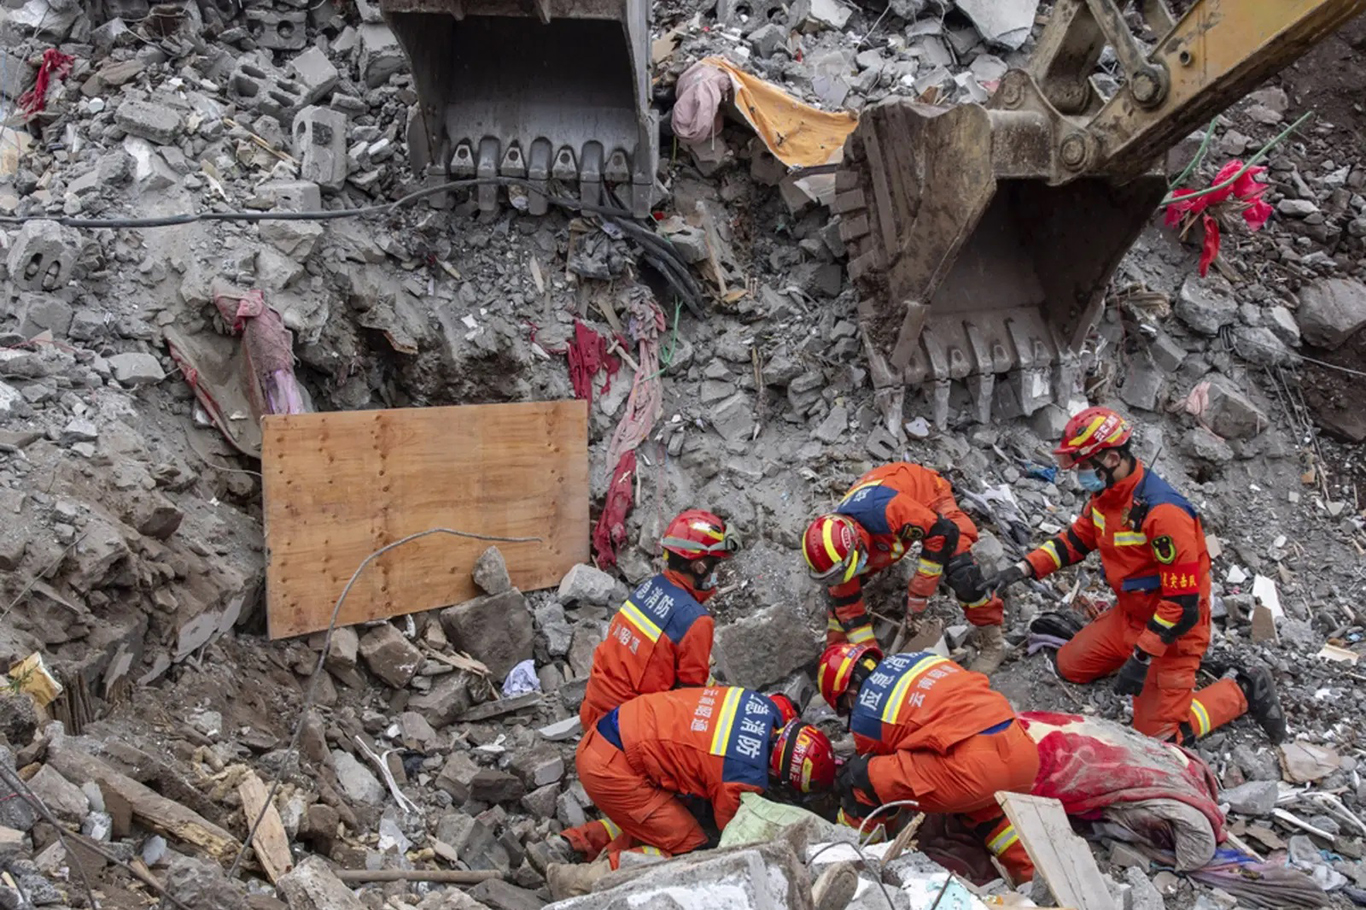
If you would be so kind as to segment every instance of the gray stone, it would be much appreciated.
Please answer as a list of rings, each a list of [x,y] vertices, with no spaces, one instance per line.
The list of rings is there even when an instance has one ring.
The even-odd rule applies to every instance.
[[[1278,760],[1273,751],[1265,748],[1256,748],[1243,744],[1234,747],[1231,753],[1231,759],[1247,779],[1254,781],[1280,781],[1281,771]]]
[[[1265,366],[1292,364],[1297,358],[1272,330],[1263,326],[1252,326],[1240,325],[1233,329],[1233,347],[1242,358],[1250,363]]]
[[[542,819],[554,818],[556,811],[556,802],[560,791],[558,783],[552,783],[532,791],[522,797],[519,805],[535,818]]]
[[[122,102],[115,112],[115,123],[127,133],[161,145],[171,144],[177,140],[181,130],[181,116],[175,108],[165,103],[155,103],[131,100]]]
[[[1218,797],[1219,802],[1227,804],[1231,810],[1245,815],[1260,816],[1269,816],[1276,805],[1280,785],[1274,780],[1253,780],[1234,788],[1221,791]]]
[[[585,564],[577,564],[571,568],[561,581],[558,591],[559,600],[566,603],[578,602],[596,606],[616,606],[623,600],[624,594],[618,581],[611,575],[593,566]]]
[[[1339,347],[1366,324],[1366,284],[1353,279],[1327,278],[1314,281],[1302,288],[1299,294],[1299,307],[1296,314],[1301,335],[1308,344],[1331,350]]]
[[[1147,353],[1140,351],[1129,358],[1128,372],[1120,392],[1121,399],[1132,407],[1147,411],[1157,410],[1165,383],[1164,373]]]
[[[1145,870],[1137,867],[1130,867],[1125,870],[1124,878],[1130,887],[1128,906],[1130,910],[1164,910],[1166,905],[1162,894],[1148,877]]]
[[[575,625],[567,660],[570,668],[576,677],[585,678],[589,674],[596,646],[603,641],[607,624],[594,620],[582,620]]]
[[[1213,337],[1224,326],[1233,324],[1237,319],[1237,305],[1233,298],[1233,290],[1226,280],[1216,274],[1212,274],[1204,279],[1192,275],[1183,283],[1175,309],[1176,316],[1195,332]]]
[[[301,53],[293,57],[288,65],[288,73],[303,88],[304,104],[314,104],[327,96],[339,82],[340,74],[324,52],[316,47],[310,47]]]
[[[1291,347],[1298,347],[1301,342],[1300,328],[1293,313],[1286,306],[1276,305],[1268,308],[1265,314],[1267,327],[1285,344]]]
[[[22,53],[7,49],[0,49],[0,95],[12,102],[16,101],[33,87],[37,72]]]
[[[165,372],[157,358],[151,354],[139,352],[130,352],[109,356],[108,362],[116,380],[123,385],[155,384],[165,378]]]
[[[1287,198],[1281,200],[1276,207],[1279,213],[1288,217],[1299,218],[1305,218],[1320,211],[1316,203],[1308,199],[1295,199]]]
[[[20,228],[11,246],[7,259],[9,279],[19,289],[34,291],[56,291],[66,286],[81,248],[81,240],[74,230],[47,220],[29,221]]]
[[[337,192],[344,186],[348,175],[349,165],[346,147],[346,116],[329,108],[309,106],[299,111],[294,118],[292,129],[294,155],[300,161],[300,176],[326,190]]]
[[[450,794],[457,805],[462,804],[468,800],[470,796],[472,781],[481,768],[463,752],[455,751],[449,757],[436,779],[436,787]]]
[[[348,752],[335,748],[332,752],[333,765],[343,792],[352,801],[366,805],[377,806],[384,802],[386,791],[384,787],[372,772]]]
[[[512,585],[504,558],[497,546],[489,546],[476,561],[472,575],[474,583],[487,594],[494,595],[506,593],[512,589]]]
[[[327,862],[319,857],[310,855],[306,857],[290,872],[280,878],[277,885],[291,910],[366,910],[365,906],[349,887],[334,874]]]
[[[468,891],[470,898],[491,910],[539,910],[547,904],[533,892],[499,879],[491,879],[480,883]]]
[[[37,711],[33,699],[26,697],[0,697],[0,736],[5,741],[17,747],[23,747],[31,742],[38,725]],[[15,566],[9,566],[6,570],[12,570]]]
[[[528,791],[557,783],[564,777],[565,767],[563,759],[559,752],[553,747],[542,745],[515,754],[510,765],[511,770],[522,782]]]
[[[780,603],[717,629],[715,635],[714,656],[719,671],[729,683],[762,686],[780,681],[792,672],[814,662],[821,654],[823,637],[810,630],[793,605]]]
[[[75,314],[72,306],[63,299],[52,294],[24,291],[19,294],[15,314],[18,319],[20,334],[31,338],[45,331],[51,331],[58,338],[70,335]]]
[[[510,857],[506,848],[500,844],[489,826],[465,813],[455,812],[443,816],[437,824],[436,838],[455,848],[460,859],[472,869],[490,869],[506,871],[510,865]]]
[[[517,776],[497,769],[483,768],[476,772],[470,780],[470,795],[472,799],[487,803],[496,803],[516,801],[525,794],[526,788]]]
[[[360,76],[367,86],[374,88],[386,83],[390,76],[406,68],[407,61],[397,40],[388,27],[381,23],[368,23],[360,25],[359,31],[360,49]]]
[[[582,733],[582,727],[578,715],[574,715],[564,719],[545,726],[538,729],[538,733],[547,740],[553,742],[564,741],[576,738]]]
[[[573,627],[567,620],[563,606],[556,601],[550,601],[537,608],[535,615],[536,625],[545,642],[546,652],[553,658],[561,658],[567,654],[572,643]]]
[[[835,405],[812,435],[817,439],[828,444],[834,444],[847,430],[849,417],[847,408],[842,405]]]
[[[748,442],[752,438],[755,423],[753,411],[748,395],[743,392],[738,392],[729,398],[717,404],[712,410],[709,416],[713,426],[725,440],[735,442]],[[789,396],[793,388],[789,385]]]
[[[69,781],[49,765],[44,765],[27,783],[29,788],[53,814],[63,821],[78,825],[82,822],[90,810],[89,800],[77,785]]]
[[[258,229],[259,236],[282,254],[296,262],[301,262],[310,256],[325,233],[323,225],[314,222],[283,220],[269,220],[261,223]]]
[[[365,688],[365,680],[357,670],[359,635],[353,627],[345,626],[334,629],[324,664],[325,668],[350,688],[361,689]]]
[[[501,681],[517,663],[532,657],[534,634],[531,614],[521,593],[514,589],[501,594],[482,596],[441,611],[439,621],[454,646],[481,661],[489,668],[495,679]]]
[[[1209,381],[1209,407],[1202,419],[1212,431],[1226,439],[1248,439],[1260,434],[1268,425],[1268,419],[1265,413],[1245,395],[1231,379],[1219,374],[1212,374],[1207,377]]]
[[[318,211],[322,209],[320,189],[317,184],[310,181],[301,180],[297,181],[271,181],[257,186],[257,195],[273,202],[278,207],[284,210],[300,212],[305,211]]]
[[[760,27],[750,34],[748,38],[751,47],[756,55],[763,59],[771,58],[779,49],[785,48],[787,41],[787,28],[775,23],[770,23]]]
[[[305,273],[304,267],[293,259],[272,248],[264,248],[257,251],[255,262],[257,283],[266,290],[281,290],[302,279]]]
[[[172,853],[166,875],[166,884],[170,892],[190,906],[204,910],[249,910],[246,888],[241,882],[228,879],[220,865],[210,860]],[[291,910],[322,910],[321,907],[298,908],[291,902]],[[347,906],[337,905],[339,910],[348,910]]]
[[[408,702],[408,709],[421,713],[433,727],[438,729],[448,726],[460,715],[470,708],[473,703],[473,698],[469,690],[469,680],[465,673],[457,672],[443,675],[437,678],[428,691],[414,696]]]
[[[85,418],[75,418],[66,424],[62,431],[61,441],[67,445],[83,442],[92,442],[98,439],[98,430],[93,422]]]
[[[367,630],[359,642],[359,652],[372,673],[394,688],[405,688],[412,679],[423,660],[422,652],[391,624],[387,622]]]
[[[1232,460],[1234,453],[1230,446],[1219,436],[1202,427],[1197,426],[1183,437],[1183,451],[1193,457],[1216,463],[1223,463]]]
[[[1184,362],[1188,355],[1186,349],[1164,332],[1160,332],[1149,343],[1148,352],[1159,369],[1167,373],[1175,373]]]
[[[991,43],[1018,51],[1028,38],[1033,27],[1039,0],[958,0],[958,7],[973,23],[982,37]]]

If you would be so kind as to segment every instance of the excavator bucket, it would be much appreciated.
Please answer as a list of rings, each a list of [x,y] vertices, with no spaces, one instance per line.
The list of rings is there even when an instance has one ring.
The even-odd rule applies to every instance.
[[[547,211],[547,195],[561,195],[575,187],[582,203],[629,208],[637,218],[648,215],[658,154],[657,115],[649,109],[649,0],[381,0],[379,7],[409,59],[420,104],[409,124],[408,140],[413,168],[433,185],[457,178],[517,178],[506,194],[514,204],[536,215]],[[479,209],[496,210],[500,194],[496,180],[477,187]]]
[[[1278,0],[1274,3],[1194,0],[1178,20],[1161,0],[1142,0],[1136,6],[1158,40],[1150,46],[1136,40],[1123,13],[1128,0],[1057,0],[1028,68],[1008,71],[990,102],[941,109],[897,98],[866,110],[847,141],[831,209],[842,216],[841,233],[850,252],[849,272],[860,292],[860,320],[873,378],[890,430],[897,436],[906,386],[927,388],[937,425],[964,411],[974,420],[1024,415],[1075,390],[1075,354],[1103,306],[1106,289],[1123,256],[1159,207],[1169,187],[1157,163],[1177,141],[1365,9],[1366,0]],[[1090,77],[1105,47],[1113,48],[1126,80],[1110,97],[1103,97]]]
[[[865,111],[847,144],[833,209],[843,216],[841,231],[850,251],[849,271],[860,290],[862,322],[875,385],[926,387],[938,425],[947,423],[954,388],[966,390],[970,400],[956,402],[954,412],[966,405],[974,419],[1026,415],[1070,390],[1073,355],[1102,306],[1111,273],[1152,216],[1167,187],[1161,174],[1146,174],[1124,183],[1102,175],[1055,184],[1047,153],[1047,118],[967,104],[945,110],[897,99]]]

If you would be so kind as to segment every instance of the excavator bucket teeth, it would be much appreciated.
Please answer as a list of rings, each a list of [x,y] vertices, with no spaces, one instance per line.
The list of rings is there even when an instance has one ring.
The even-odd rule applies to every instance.
[[[1051,400],[1070,396],[1073,355],[1100,310],[1112,272],[1155,210],[1167,186],[1159,174],[1146,174],[1124,184],[1102,175],[1081,175],[1055,186],[1051,141],[1055,125],[1038,112],[994,110],[973,103],[944,110],[896,99],[867,110],[847,142],[835,203],[850,253],[849,271],[860,291],[860,313],[876,386],[917,385],[929,389],[934,420],[942,426],[956,411],[982,423],[994,416],[1025,416]]]
[[[545,212],[547,195],[559,195],[576,183],[582,203],[629,208],[636,217],[648,215],[658,155],[658,117],[649,107],[649,0],[414,0],[381,0],[380,9],[409,58],[420,105],[408,133],[414,170],[434,182],[458,178],[509,178],[519,181],[505,193],[533,214]],[[479,186],[475,196],[482,210],[497,208],[500,188],[492,182]]]

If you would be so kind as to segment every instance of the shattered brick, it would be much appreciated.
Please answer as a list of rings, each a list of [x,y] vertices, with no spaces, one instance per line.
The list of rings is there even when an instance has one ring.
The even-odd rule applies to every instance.
[[[324,189],[338,192],[345,184],[348,172],[348,160],[346,146],[346,117],[338,111],[311,105],[299,111],[293,122],[293,139],[294,155],[300,162],[300,174],[303,179],[314,182]]]
[[[80,238],[73,230],[46,220],[29,221],[19,231],[8,254],[7,261],[10,280],[21,289],[37,291],[43,290],[54,291],[66,286],[80,250]]]

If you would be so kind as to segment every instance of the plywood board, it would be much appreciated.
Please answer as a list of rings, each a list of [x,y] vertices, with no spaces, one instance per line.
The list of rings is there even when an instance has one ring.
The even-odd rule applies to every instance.
[[[586,402],[566,401],[266,416],[262,460],[266,543],[268,548],[267,595],[269,635],[274,640],[325,629],[337,598],[361,561],[384,545],[435,527],[507,537],[541,537],[540,542],[498,543],[514,585],[525,591],[556,585],[571,566],[588,560],[590,532]],[[457,604],[477,595],[470,570],[489,542],[440,534],[410,542],[377,558],[361,573],[341,609],[340,626]]]
[[[1026,794],[998,792],[996,798],[1016,831],[1027,853],[1059,904],[1079,910],[1117,910],[1111,896],[1089,847],[1074,831],[1060,801]]]

